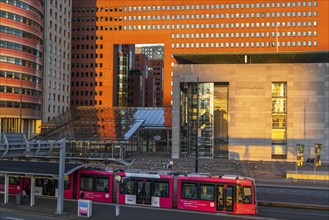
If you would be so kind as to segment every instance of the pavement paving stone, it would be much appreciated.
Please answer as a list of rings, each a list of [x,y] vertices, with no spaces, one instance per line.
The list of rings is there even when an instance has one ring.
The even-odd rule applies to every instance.
[[[265,178],[281,178],[285,179],[286,171],[289,170],[296,170],[296,163],[292,162],[272,161],[240,161],[224,159],[209,159],[199,158],[198,160],[199,165],[198,169],[200,173],[210,173],[213,175],[217,175],[232,174],[253,177],[253,178],[261,176]],[[172,170],[176,172],[195,172],[195,158],[190,158],[170,159],[170,155],[162,154],[155,154],[150,153],[146,154],[142,154],[134,155],[125,159],[130,160],[135,160],[130,168],[143,169],[147,169],[156,170],[163,169],[163,165],[168,164],[172,160],[174,163]],[[303,166],[298,168],[298,170],[309,171],[313,171],[315,167],[311,164],[306,164]],[[324,164],[321,166],[316,168],[316,171],[329,171],[329,164]]]

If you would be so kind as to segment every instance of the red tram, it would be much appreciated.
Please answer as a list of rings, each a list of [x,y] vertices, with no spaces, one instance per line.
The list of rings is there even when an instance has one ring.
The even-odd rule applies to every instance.
[[[113,181],[114,183],[113,175],[113,171],[90,170],[86,169],[86,170],[78,170],[77,193],[77,199],[83,199],[95,201],[100,202],[104,202],[111,203],[113,200]]]
[[[99,202],[109,203],[118,202],[119,204],[140,205],[164,208],[177,208],[183,210],[190,210],[207,212],[235,214],[247,214],[252,215],[257,214],[256,188],[254,179],[246,177],[227,175],[220,177],[213,177],[209,175],[201,174],[193,174],[177,175],[172,172],[166,171],[156,171],[134,170],[119,171],[92,169],[81,169],[64,178],[64,199],[84,199]],[[52,178],[40,177],[35,177],[35,195],[40,196],[57,196],[57,180]],[[9,177],[9,193],[21,193],[30,182],[27,177]],[[0,191],[3,191],[4,185],[4,178],[0,176]],[[118,175],[121,179],[119,183],[115,180]]]
[[[174,176],[167,172],[147,172],[139,170],[128,170],[125,172],[121,172],[117,174],[121,177],[121,182],[118,188],[118,202],[121,204],[131,204],[135,205],[137,204],[148,205],[156,207],[167,208],[173,208],[173,186]]]
[[[177,205],[178,209],[212,212],[219,212],[239,214],[257,214],[257,205],[255,193],[255,183],[253,179],[245,177],[235,176],[212,177],[208,175],[192,174],[178,176],[178,180],[177,184],[178,188],[177,195]]]
[[[24,186],[29,186],[29,182],[28,178],[12,176],[10,176],[9,179],[9,193],[15,194],[16,193],[22,193],[24,189]],[[0,176],[0,191],[4,191],[5,176]]]

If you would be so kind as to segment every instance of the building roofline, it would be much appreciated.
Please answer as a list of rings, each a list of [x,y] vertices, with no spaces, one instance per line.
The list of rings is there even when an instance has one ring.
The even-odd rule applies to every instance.
[[[173,55],[176,60],[178,64],[253,64],[276,63],[329,63],[329,51],[312,51],[310,52],[273,52],[255,53],[251,52],[241,53],[242,52],[236,53],[178,53]]]

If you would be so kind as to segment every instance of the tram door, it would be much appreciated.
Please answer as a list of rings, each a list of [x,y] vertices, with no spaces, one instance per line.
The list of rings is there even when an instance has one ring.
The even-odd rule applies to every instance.
[[[55,196],[57,185],[57,181],[53,179],[49,178],[45,178],[43,181],[43,195],[54,196]]]
[[[137,199],[136,203],[139,204],[151,204],[151,182],[144,179],[145,180],[138,180],[137,183]]]
[[[217,210],[222,211],[224,211],[233,212],[234,196],[233,198],[234,192],[234,186],[226,185],[218,185],[217,190]]]

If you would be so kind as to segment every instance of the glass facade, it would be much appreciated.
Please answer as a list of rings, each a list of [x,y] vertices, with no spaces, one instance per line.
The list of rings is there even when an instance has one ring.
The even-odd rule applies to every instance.
[[[283,159],[287,157],[286,136],[287,128],[286,124],[287,106],[287,84],[284,82],[273,82],[272,85],[272,158],[283,158]]]
[[[57,140],[65,137],[67,141],[66,146],[66,157],[120,158],[123,158],[137,152],[171,152],[171,128],[172,124],[171,117],[171,108],[124,108],[116,107],[108,108],[80,106],[67,112],[64,114],[42,125],[42,133],[34,139],[36,140]]]
[[[181,153],[190,156],[196,156],[196,145],[199,144],[198,150],[199,148],[198,156],[206,158],[223,157],[228,157],[228,84],[218,83],[192,83],[181,83],[181,101],[182,105],[181,118]]]
[[[122,53],[122,51],[119,52],[118,61],[118,65],[117,84],[117,94],[118,106],[120,107],[124,107],[128,106],[128,88],[127,83],[128,71],[127,58],[127,54]]]

